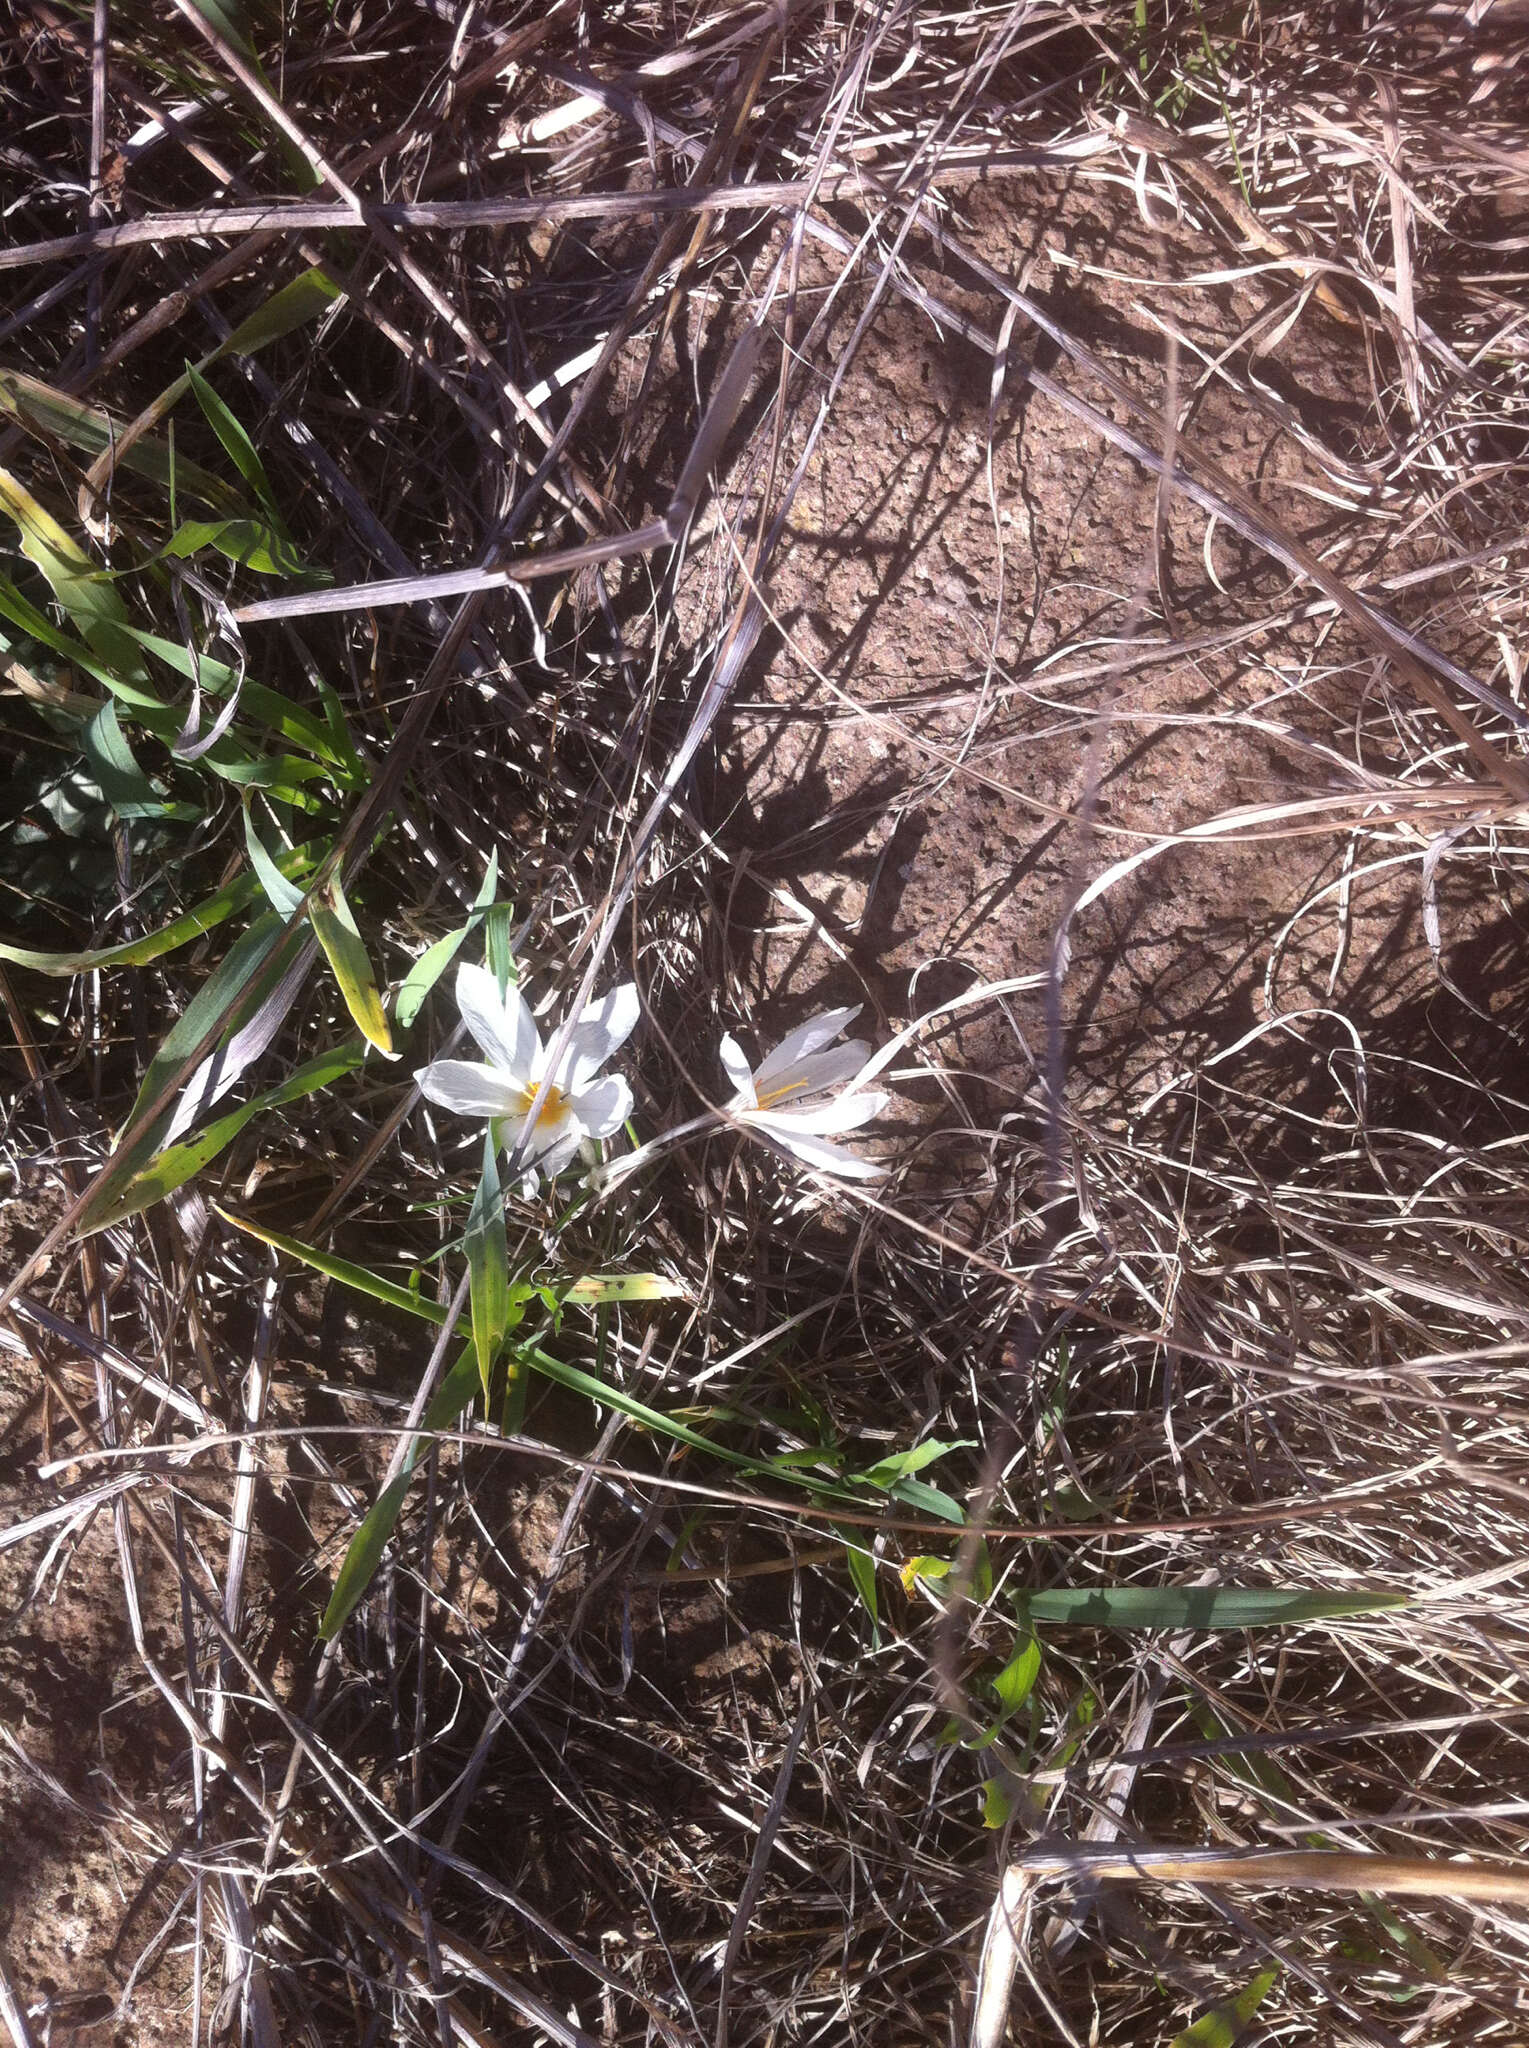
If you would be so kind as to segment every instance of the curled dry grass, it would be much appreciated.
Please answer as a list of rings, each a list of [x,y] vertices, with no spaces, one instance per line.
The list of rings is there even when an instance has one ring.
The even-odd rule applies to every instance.
[[[246,635],[265,680],[301,700],[321,673],[338,688],[376,778],[346,833],[358,914],[390,978],[462,914],[497,848],[530,976],[571,994],[603,958],[644,992],[639,1121],[656,1131],[715,1098],[714,1044],[762,1001],[746,874],[685,772],[746,697],[799,496],[889,307],[915,305],[993,362],[991,424],[1020,385],[1158,479],[1158,532],[1211,570],[1177,605],[1150,545],[1075,639],[901,696],[818,695],[804,714],[895,735],[920,765],[911,796],[1010,781],[1015,743],[1070,735],[1084,769],[1069,817],[1073,886],[1014,988],[963,1013],[909,994],[891,1177],[868,1195],[811,1193],[728,1136],[676,1155],[545,1243],[555,1270],[631,1262],[681,1279],[689,1306],[564,1324],[567,1353],[773,1453],[833,1436],[858,1466],[931,1434],[963,1444],[938,1470],[989,1530],[945,1582],[897,1572],[919,1550],[958,1555],[926,1517],[872,1516],[880,1625],[853,1596],[837,1517],[545,1398],[518,1441],[475,1427],[441,1443],[369,1600],[327,1653],[313,1634],[330,1578],[412,1402],[426,1350],[225,1228],[208,1197],[398,1273],[434,1257],[461,1229],[471,1167],[398,1076],[377,1066],[252,1128],[197,1193],[78,1245],[48,1230],[98,1172],[142,1065],[211,956],[50,984],[10,971],[13,1420],[16,1643],[83,1573],[108,1586],[132,1660],[112,1674],[114,1733],[90,1782],[15,1729],[8,1764],[30,1797],[109,1838],[126,1895],[107,1974],[123,2023],[289,2038],[698,2042],[1165,2039],[1272,1970],[1255,2022],[1285,2041],[1513,2040],[1521,2029],[1526,1458],[1517,869],[1522,817],[1524,24],[1514,9],[1415,9],[1365,29],[1356,9],[747,10],[680,21],[646,8],[313,13],[260,69],[222,16],[112,9],[93,61],[89,23],[33,0],[8,31],[6,365],[113,411],[119,460],[98,473],[33,418],[0,436],[0,460],[127,568],[159,511],[121,459],[125,428],[177,372],[317,261],[345,291],[319,329],[235,365],[291,525],[335,587]],[[1106,919],[1217,848],[1312,845],[1308,896],[1283,930],[1237,938],[1248,1013],[1091,1010],[1084,994]],[[1128,284],[1163,352],[1133,359],[1070,315],[1101,277],[1038,301],[964,233],[963,198],[1011,179],[1026,196],[1088,180],[1160,229],[1161,268]],[[1090,1583],[1394,1589],[1408,1605],[1358,1621],[1221,1632],[1047,1627],[1034,1690],[993,1741],[993,1680],[1024,1642],[1010,1596]],[[1286,793],[1166,836],[1119,831],[1095,800],[1107,745],[1172,718],[1272,746]],[[110,903],[76,870],[6,885],[34,946],[130,935],[184,885],[118,837]],[[753,319],[768,339],[702,450],[722,481],[678,559],[586,545],[663,522],[734,342]],[[1340,443],[1280,391],[1277,340],[1319,311],[1346,338],[1363,425]],[[1261,314],[1210,352],[1175,314],[1183,284],[1257,276]],[[1304,498],[1227,470],[1224,416],[1277,424],[1299,451]],[[1362,905],[1399,875],[1424,926],[1344,979]],[[337,998],[311,982],[271,1057],[306,1058],[344,1028]],[[236,805],[218,803],[175,856],[209,881],[238,852]],[[183,617],[234,635],[248,580],[177,586]],[[75,685],[10,653],[15,719]],[[502,564],[584,548],[552,584],[505,595]],[[19,2042],[49,2016],[19,1972],[15,1923],[6,2021]],[[1200,675],[1215,701],[1164,713],[1157,679]],[[1223,576],[1206,523],[1247,550]],[[996,1897],[1019,1941],[983,1940]]]

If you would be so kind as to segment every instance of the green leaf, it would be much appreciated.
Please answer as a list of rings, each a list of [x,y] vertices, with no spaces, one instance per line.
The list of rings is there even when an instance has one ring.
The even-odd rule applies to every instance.
[[[856,1591],[879,1634],[879,1618],[876,1565],[874,1558],[852,1532],[842,1528],[838,1531],[845,1540],[847,1565]]]
[[[997,1676],[990,1682],[1000,1707],[1000,1724],[1014,1714],[1027,1700],[1040,1673],[1042,1654],[1039,1642],[1033,1636],[1026,1639]]]
[[[247,518],[182,521],[161,551],[161,556],[187,560],[210,546],[236,565],[260,573],[291,578],[303,574],[309,566],[293,541],[273,523]]]
[[[126,1123],[129,1128],[166,1080],[185,1060],[207,1030],[237,996],[268,970],[284,933],[282,922],[274,913],[263,913],[234,943],[225,957],[215,966],[151,1058]]]
[[[365,1591],[376,1570],[398,1518],[413,1477],[412,1459],[382,1491],[349,1544],[319,1628],[320,1639],[328,1641],[338,1634]]]
[[[596,1304],[678,1298],[685,1296],[687,1289],[680,1283],[651,1273],[621,1275],[590,1275],[582,1277],[561,1290],[563,1299],[588,1304]]]
[[[250,806],[247,801],[244,806],[244,833],[247,850],[259,884],[271,906],[284,921],[290,920],[303,903],[305,891],[286,878],[279,866],[266,849],[255,828]]]
[[[406,1029],[415,1021],[426,999],[474,927],[493,904],[498,882],[498,856],[495,848],[491,853],[484,880],[477,897],[472,914],[463,926],[433,943],[415,963],[406,977],[396,1001],[395,1012],[400,1027]]]
[[[328,960],[350,1014],[365,1038],[387,1056],[393,1056],[393,1042],[367,952],[337,877],[329,879],[308,900],[308,919]]]
[[[147,683],[148,676],[140,655],[123,629],[128,614],[114,583],[101,575],[71,536],[10,472],[0,467],[0,509],[17,525],[22,551],[44,575],[56,599],[98,659],[125,683]]]
[[[1297,1589],[1204,1586],[1130,1587],[1101,1586],[1014,1593],[1014,1604],[1022,1621],[1126,1629],[1235,1629],[1283,1625],[1366,1614],[1405,1606],[1406,1595],[1379,1591],[1328,1593]]]
[[[869,1483],[888,1489],[897,1481],[911,1476],[954,1450],[973,1447],[973,1439],[947,1442],[929,1439],[908,1450],[884,1458],[859,1476]]]
[[[163,1138],[165,1119],[144,1120],[147,1108],[185,1064],[210,1030],[222,1026],[222,1046],[196,1069],[191,1086],[215,1072],[220,1092],[230,1086],[266,1045],[301,983],[309,940],[301,924],[286,928],[270,913],[239,940],[170,1031],[153,1059],[111,1156],[93,1181],[77,1227],[83,1235],[98,1227],[98,1217],[110,1209],[122,1187],[146,1167]]]
[[[22,427],[48,441],[60,441],[94,459],[121,445],[124,423],[108,411],[93,406],[19,371],[0,371],[0,414],[7,414]],[[179,489],[212,508],[234,516],[242,507],[242,498],[227,482],[178,454],[173,459],[174,480]],[[171,484],[172,460],[168,445],[148,434],[129,444],[117,457],[120,467],[165,489]]]
[[[415,962],[402,983],[395,1005],[395,1015],[400,1028],[407,1029],[412,1026],[430,992],[449,966],[471,929],[468,925],[434,942]]]
[[[240,422],[196,367],[187,363],[186,376],[191,390],[224,449],[269,515],[278,532],[286,539],[284,526],[271,484],[252,441]]]
[[[1015,1800],[1004,1781],[997,1776],[984,1781],[983,1788],[982,1824],[986,1829],[999,1830],[1007,1825],[1015,1809]]]
[[[319,1628],[320,1639],[328,1641],[338,1634],[371,1581],[403,1505],[414,1472],[433,1441],[433,1432],[449,1427],[473,1401],[479,1384],[475,1348],[470,1345],[458,1357],[422,1418],[422,1433],[414,1438],[398,1475],[382,1491],[348,1547]]]
[[[248,62],[258,65],[258,57],[248,31],[248,13],[241,0],[190,0],[193,6],[224,41]]]
[[[296,277],[270,297],[263,305],[239,324],[213,355],[248,357],[327,311],[343,295],[340,286],[321,268],[313,267]]]
[[[120,819],[157,818],[174,815],[195,819],[201,814],[194,806],[168,804],[135,759],[120,727],[115,701],[108,699],[83,732],[82,741],[84,756],[108,804]]]
[[[888,1489],[891,1499],[912,1509],[916,1513],[947,1521],[958,1526],[965,1525],[966,1513],[964,1505],[942,1490],[917,1479],[899,1480]]]
[[[71,953],[41,952],[0,943],[0,958],[29,970],[52,976],[68,976],[119,965],[145,965],[190,943],[260,897],[260,886],[253,874],[240,877],[154,933],[110,947]],[[306,846],[282,857],[280,864],[285,871],[300,873],[311,867],[313,855]]]
[[[257,1115],[319,1091],[363,1063],[364,1050],[354,1043],[317,1056],[294,1071],[288,1080],[210,1124],[195,1137],[164,1149],[145,1169],[135,1174],[111,1201],[93,1213],[88,1229],[92,1232],[126,1220],[164,1199],[216,1158]]]
[[[470,1302],[473,1336],[485,1401],[489,1398],[493,1369],[510,1325],[510,1291],[508,1253],[503,1192],[497,1168],[497,1149],[491,1132],[485,1135],[483,1169],[470,1213],[465,1242],[470,1278]]]
[[[543,1376],[573,1392],[627,1416],[655,1434],[717,1458],[748,1473],[767,1472],[785,1478],[784,1462],[751,1457],[714,1441],[672,1416],[650,1407],[610,1382],[560,1361],[535,1345],[520,1347],[520,1355]],[[359,1266],[221,1208],[218,1212],[231,1225],[324,1274],[403,1311],[441,1327],[447,1318],[444,1308],[405,1287],[395,1285]],[[845,1499],[843,1492],[814,1481],[813,1493]],[[511,1290],[512,1302],[539,1290],[524,1285]],[[470,1326],[461,1331],[469,1337]]]
[[[1231,2048],[1239,2036],[1253,2020],[1259,2007],[1279,1976],[1279,1969],[1271,1967],[1261,1972],[1232,2000],[1219,2004],[1174,2038],[1172,2048]]]
[[[936,1585],[949,1578],[954,1568],[954,1560],[926,1554],[920,1554],[906,1560],[898,1572],[905,1591],[911,1595],[916,1584]]]

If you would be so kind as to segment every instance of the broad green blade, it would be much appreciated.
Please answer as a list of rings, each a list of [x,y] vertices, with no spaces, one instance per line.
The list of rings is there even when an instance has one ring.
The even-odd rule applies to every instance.
[[[1234,1999],[1219,2004],[1174,2038],[1171,2048],[1230,2048],[1251,2023],[1268,1992],[1279,1978],[1278,1968],[1270,1968],[1260,1972]]]
[[[144,685],[150,680],[141,656],[124,629],[129,614],[114,581],[101,577],[75,540],[10,472],[0,467],[0,510],[16,524],[22,550],[47,579],[56,599],[95,654],[125,683]]]
[[[231,410],[195,366],[187,364],[186,375],[190,388],[223,447],[283,538],[287,536],[272,486],[248,433]]]
[[[945,1441],[928,1439],[909,1450],[897,1453],[881,1460],[859,1476],[871,1484],[889,1489],[899,1480],[906,1479],[954,1450],[974,1447],[974,1440]]]
[[[223,960],[215,966],[151,1059],[125,1125],[130,1130],[141,1111],[188,1056],[210,1026],[241,993],[269,972],[283,935],[283,922],[275,913],[265,912],[236,940]]]
[[[308,901],[308,916],[313,930],[327,958],[351,1016],[367,1040],[387,1056],[393,1056],[392,1039],[367,951],[337,878],[329,880]]]
[[[652,1274],[591,1275],[578,1279],[564,1289],[553,1288],[566,1300],[589,1304],[683,1298],[687,1291],[681,1283]]]
[[[107,1204],[92,1212],[88,1224],[81,1225],[82,1235],[120,1223],[161,1201],[210,1164],[256,1116],[318,1091],[362,1064],[365,1052],[359,1043],[354,1043],[320,1055],[294,1071],[288,1080],[212,1123],[193,1138],[164,1149]]]
[[[154,933],[115,946],[72,953],[43,952],[0,943],[0,959],[49,976],[69,976],[118,965],[144,965],[187,945],[260,897],[260,886],[253,874],[240,877]],[[301,874],[313,866],[313,853],[306,846],[282,857],[278,864],[286,873]]]
[[[1027,1637],[993,1682],[992,1687],[1000,1706],[1000,1723],[1016,1712],[1028,1698],[1041,1671],[1042,1654],[1039,1642],[1033,1637]]]
[[[486,873],[471,915],[463,926],[433,943],[411,968],[399,992],[395,1007],[395,1015],[401,1028],[408,1029],[416,1019],[427,997],[453,959],[465,939],[493,905],[498,879],[498,856],[495,848],[491,853]]]
[[[309,962],[309,940],[301,924],[284,930],[273,914],[253,926],[209,980],[219,984],[211,998],[206,984],[168,1035],[155,1058],[110,1158],[94,1179],[78,1219],[78,1230],[87,1235],[115,1202],[121,1189],[147,1167],[167,1134],[163,1116],[146,1119],[144,1112],[189,1058],[208,1031],[222,1024],[222,1049],[203,1061],[182,1094],[180,1116],[192,1090],[202,1108],[208,1107],[266,1047],[300,986]],[[168,1135],[176,1134],[173,1118]]]
[[[1014,1603],[1023,1621],[1124,1629],[1242,1629],[1362,1615],[1405,1606],[1406,1595],[1387,1591],[1319,1592],[1302,1589],[1167,1586],[1162,1588],[1097,1586],[1013,1594]]]
[[[243,822],[246,846],[255,874],[271,908],[286,922],[302,906],[305,891],[288,879],[264,846],[256,830],[248,801],[245,801]]]
[[[491,1131],[485,1135],[482,1173],[469,1216],[465,1242],[470,1281],[470,1308],[474,1342],[485,1401],[489,1398],[493,1369],[510,1326],[511,1307],[508,1252],[503,1192],[497,1168],[497,1151]]]
[[[0,412],[44,439],[61,441],[93,459],[120,445],[125,424],[106,410],[88,404],[37,379],[13,370],[0,371]],[[177,454],[173,464],[176,488],[211,508],[233,517],[246,508],[240,494],[215,474]],[[118,458],[119,466],[165,489],[171,481],[171,458],[167,444],[147,435],[127,445]]]
[[[222,356],[248,357],[324,313],[343,295],[340,287],[320,268],[314,266],[289,282],[242,322],[201,367]]]
[[[210,546],[238,566],[260,573],[290,578],[305,573],[308,565],[294,543],[272,522],[249,517],[182,521],[161,551],[162,556],[177,559],[190,559]]]
[[[194,805],[170,804],[149,779],[133,755],[120,726],[115,701],[108,699],[82,734],[82,750],[94,778],[108,804],[119,819],[161,818],[174,814],[194,820],[202,815]]]

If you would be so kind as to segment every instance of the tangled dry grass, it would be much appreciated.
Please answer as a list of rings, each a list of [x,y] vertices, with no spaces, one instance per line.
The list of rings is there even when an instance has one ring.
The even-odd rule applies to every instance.
[[[717,1040],[844,999],[901,1042],[873,1188],[813,1186],[725,1130],[668,1154],[579,1214],[511,1202],[525,1254],[549,1273],[658,1271],[683,1301],[565,1313],[560,1354],[760,1462],[729,1469],[550,1385],[514,1431],[477,1421],[437,1438],[368,1595],[332,1643],[317,1637],[330,1585],[445,1345],[239,1230],[233,1216],[451,1298],[474,1164],[380,1059],[253,1119],[198,1179],[94,1236],[74,1232],[148,1073],[166,1105],[211,1039],[148,1062],[228,950],[222,930],[165,957],[59,976],[8,966],[1,1663],[10,1870],[0,1880],[0,2008],[14,2040],[731,2042],[1505,2042],[1523,2038],[1529,1709],[1522,1035],[1525,577],[1529,18],[1519,5],[774,5],[678,15],[642,1],[254,9],[20,0],[5,32],[0,467],[119,578],[157,630],[308,708],[329,688],[357,747],[354,780],[314,813],[387,984],[470,911],[495,857],[522,970],[566,998],[614,974],[642,990],[637,1124],[652,1134],[718,1102]],[[0,644],[11,755],[4,936],[33,951],[132,942],[244,870],[239,789],[207,777],[189,817],[136,814],[79,737],[103,690],[13,606]],[[305,566],[280,575],[169,554],[159,395],[316,266],[336,288],[314,319],[218,359]],[[931,1440],[968,1523],[782,1487],[770,1460],[842,1475]],[[345,1039],[341,995],[303,956],[250,1077],[263,1090]],[[970,429],[945,567],[899,611],[954,457],[894,481],[924,406]],[[1311,1619],[1209,1627],[1188,1589],[1322,1595]],[[920,900],[918,833],[949,822],[972,900]],[[847,896],[817,889],[841,831],[871,844]],[[6,527],[8,587],[59,619]],[[872,944],[889,902],[918,905],[900,953]],[[179,461],[216,458],[213,434],[181,406]],[[139,739],[161,794],[196,760]],[[1061,1596],[1106,1588],[1105,1626]]]

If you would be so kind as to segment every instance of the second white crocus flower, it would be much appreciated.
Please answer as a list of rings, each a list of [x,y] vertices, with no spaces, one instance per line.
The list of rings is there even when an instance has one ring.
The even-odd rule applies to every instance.
[[[523,996],[512,983],[501,997],[496,977],[483,967],[464,963],[457,975],[456,994],[463,1022],[488,1063],[439,1058],[415,1076],[422,1092],[433,1104],[504,1127],[499,1141],[511,1147],[519,1140],[526,1115],[549,1071],[546,1048]],[[523,1192],[533,1190],[537,1172],[552,1178],[570,1162],[583,1139],[606,1138],[618,1130],[632,1112],[632,1091],[621,1074],[601,1075],[599,1070],[629,1036],[639,1017],[637,987],[624,983],[581,1013],[559,1058],[534,1127],[525,1140]]]
[[[878,1090],[856,1090],[819,1100],[854,1077],[869,1058],[870,1046],[859,1040],[831,1045],[859,1013],[858,1007],[824,1011],[791,1033],[753,1069],[732,1036],[723,1036],[720,1058],[736,1094],[727,1111],[732,1118],[759,1132],[803,1164],[846,1178],[870,1179],[882,1175],[884,1169],[827,1140],[831,1137],[860,1127],[886,1108],[890,1096]]]

